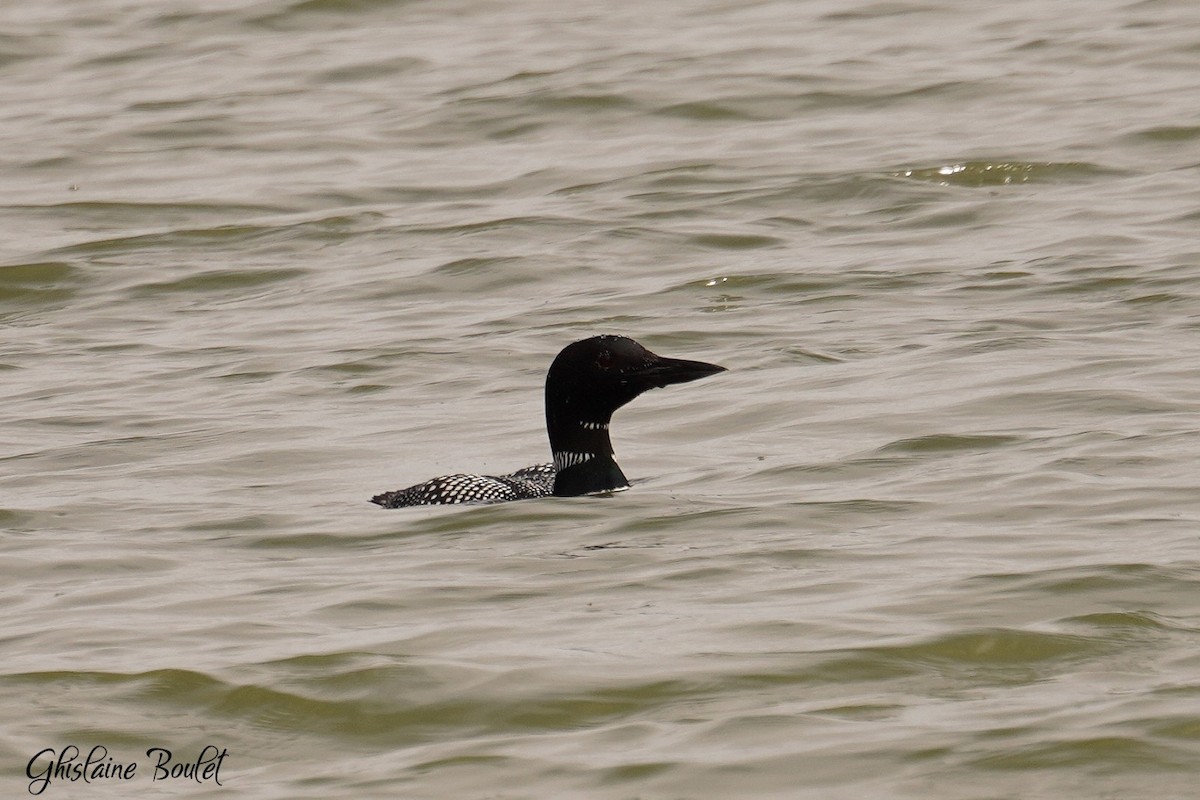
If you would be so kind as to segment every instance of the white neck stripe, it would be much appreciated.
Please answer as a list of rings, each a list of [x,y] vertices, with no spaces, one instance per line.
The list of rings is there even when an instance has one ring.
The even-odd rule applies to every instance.
[[[570,451],[560,451],[553,454],[554,465],[557,471],[561,471],[569,467],[575,466],[586,462],[594,458],[596,454]]]

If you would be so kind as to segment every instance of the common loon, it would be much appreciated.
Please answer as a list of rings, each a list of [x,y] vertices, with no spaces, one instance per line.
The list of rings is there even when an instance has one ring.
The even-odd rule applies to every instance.
[[[379,494],[370,501],[386,508],[463,503],[491,503],[551,496],[573,496],[625,489],[630,485],[614,458],[608,428],[613,412],[647,390],[692,381],[724,371],[725,367],[698,361],[660,357],[628,337],[605,335],[574,342],[558,353],[547,374],[545,389],[546,423],[554,463],[539,464],[502,476],[459,474],[440,477],[400,490]]]

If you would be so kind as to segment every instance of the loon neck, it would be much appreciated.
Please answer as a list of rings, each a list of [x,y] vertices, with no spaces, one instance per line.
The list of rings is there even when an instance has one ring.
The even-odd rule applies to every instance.
[[[548,429],[555,467],[557,471],[554,487],[554,496],[571,496],[626,488],[629,484],[613,457],[613,450],[609,434],[609,421],[573,421],[565,424],[559,419],[550,419]]]
[[[560,417],[548,419],[548,432],[552,453],[578,453],[596,455],[611,455],[613,450],[609,436],[609,420],[589,421],[570,420],[565,422]]]
[[[593,454],[560,452],[554,454],[557,471],[552,492],[556,496],[574,496],[611,491],[627,488],[629,483],[611,454]],[[587,456],[584,460],[572,461],[575,457]],[[560,460],[563,465],[559,468]]]

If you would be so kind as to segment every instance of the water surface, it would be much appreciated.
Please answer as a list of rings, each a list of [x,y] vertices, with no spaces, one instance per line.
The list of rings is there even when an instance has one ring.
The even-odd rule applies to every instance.
[[[53,781],[42,797],[448,798],[937,798],[1192,797],[1200,754],[1200,617],[1197,522],[1200,96],[1195,90],[1200,12],[1183,0],[1044,3],[619,2],[578,9],[547,3],[325,1],[206,4],[51,0],[0,11],[0,168],[6,236],[0,244],[0,521],[6,619],[0,630],[0,777],[7,797],[27,795],[26,764],[43,748],[104,746],[115,760],[140,764],[132,780]],[[547,459],[540,390],[548,362],[570,340],[621,332],[664,354],[723,363],[728,374],[646,395],[616,415],[613,440],[634,489],[612,497],[534,501],[490,507],[380,511],[366,498],[446,472],[510,470]],[[152,746],[192,760],[209,744],[227,750],[220,781],[152,781]]]

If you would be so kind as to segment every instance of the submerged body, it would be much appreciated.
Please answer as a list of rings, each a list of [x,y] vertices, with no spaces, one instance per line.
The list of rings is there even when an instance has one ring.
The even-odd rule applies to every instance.
[[[549,496],[573,496],[625,489],[629,484],[614,458],[608,429],[612,413],[646,390],[695,380],[726,370],[719,366],[703,362],[659,357],[628,337],[598,336],[576,342],[563,349],[552,363],[546,379],[546,424],[554,462],[528,467],[508,475],[496,476],[461,474],[440,477],[398,491],[382,493],[371,500],[385,508],[464,503],[489,503]]]

